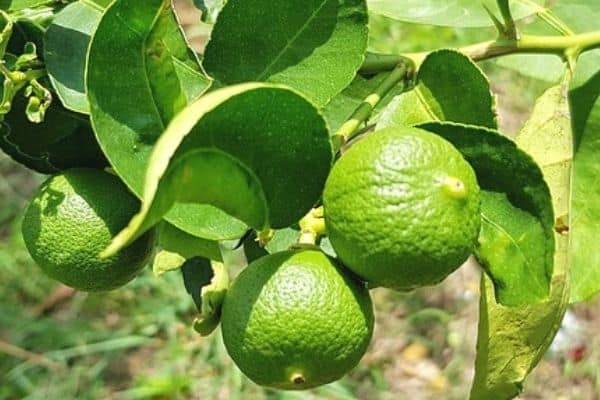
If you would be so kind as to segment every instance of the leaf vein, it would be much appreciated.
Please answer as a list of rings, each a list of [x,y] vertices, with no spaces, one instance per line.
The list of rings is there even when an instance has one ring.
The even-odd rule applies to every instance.
[[[279,53],[265,68],[256,78],[259,82],[260,81],[264,80],[267,75],[272,67],[278,63],[279,61],[291,47],[294,43],[304,32],[329,1],[330,0],[324,0],[318,8],[312,13],[304,24],[300,28],[296,34],[290,39]]]

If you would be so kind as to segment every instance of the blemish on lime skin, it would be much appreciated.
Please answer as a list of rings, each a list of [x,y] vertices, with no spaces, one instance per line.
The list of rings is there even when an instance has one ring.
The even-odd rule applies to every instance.
[[[462,180],[449,176],[445,178],[442,184],[442,188],[445,193],[454,198],[459,199],[466,199],[468,194],[468,190]]]

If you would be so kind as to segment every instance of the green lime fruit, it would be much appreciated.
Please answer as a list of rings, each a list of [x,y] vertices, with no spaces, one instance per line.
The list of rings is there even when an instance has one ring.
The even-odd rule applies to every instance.
[[[50,277],[78,290],[87,291],[105,291],[121,287],[133,279],[144,267],[153,253],[154,243],[154,234],[151,230],[127,248],[112,257],[101,259],[99,255],[108,246],[112,239],[130,220],[139,209],[140,201],[132,195],[118,178],[101,170],[89,169],[73,169],[52,177],[43,184],[31,202],[24,216],[22,231],[26,246],[35,261]]]
[[[374,321],[372,303],[366,286],[319,250],[305,249],[280,252],[258,259],[240,273],[226,294],[222,312],[222,332],[225,345],[230,355],[241,370],[257,384],[281,389],[294,390],[306,389],[329,383],[338,379],[355,367],[365,353],[371,339]]]
[[[326,183],[323,199],[328,236],[335,251],[344,264],[372,286],[380,286],[403,291],[439,283],[466,261],[474,249],[480,228],[480,191],[474,171],[458,150],[450,143],[439,136],[417,128],[388,128],[369,135],[354,144],[335,164]]]

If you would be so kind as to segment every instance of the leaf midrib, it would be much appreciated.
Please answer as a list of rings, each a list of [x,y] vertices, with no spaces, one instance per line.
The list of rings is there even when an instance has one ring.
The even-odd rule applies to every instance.
[[[525,265],[529,266],[531,263],[524,253],[521,248],[515,240],[512,235],[509,234],[503,227],[496,223],[482,211],[481,213],[482,221],[483,221],[489,224],[494,228],[510,239],[510,241],[517,250],[522,257],[525,262]],[[534,280],[539,287],[545,290],[545,286],[539,282],[539,279],[537,279],[537,274],[531,274],[534,276]]]
[[[286,44],[279,53],[265,68],[256,78],[257,81],[261,81],[265,80],[265,77],[268,76],[271,68],[278,63],[285,53],[290,49],[292,45],[306,30],[323,8],[330,0],[324,0],[321,4],[309,17],[306,22],[302,25],[298,31]]]
[[[430,107],[428,102],[421,90],[419,86],[418,86],[414,88],[415,93],[419,102],[420,102],[428,116],[434,121],[441,121],[441,118],[437,116],[431,107]]]

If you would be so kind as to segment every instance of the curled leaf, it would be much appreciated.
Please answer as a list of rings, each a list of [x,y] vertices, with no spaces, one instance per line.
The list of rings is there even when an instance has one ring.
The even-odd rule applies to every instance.
[[[201,315],[195,319],[193,326],[195,330],[203,336],[207,336],[215,330],[220,321],[221,309],[224,298],[229,285],[229,279],[227,271],[223,263],[217,262],[209,262],[208,260],[200,258],[193,258],[185,263],[182,268],[183,279],[186,289],[193,299]]]
[[[332,162],[333,154],[325,122],[314,106],[296,92],[281,86],[265,84],[244,84],[217,90],[199,99],[175,117],[156,145],[150,158],[140,213],[133,218],[128,227],[118,234],[103,255],[113,254],[130,243],[155,224],[177,203],[196,203],[213,205],[260,232],[268,228],[282,228],[293,224],[309,211],[319,198]]]

